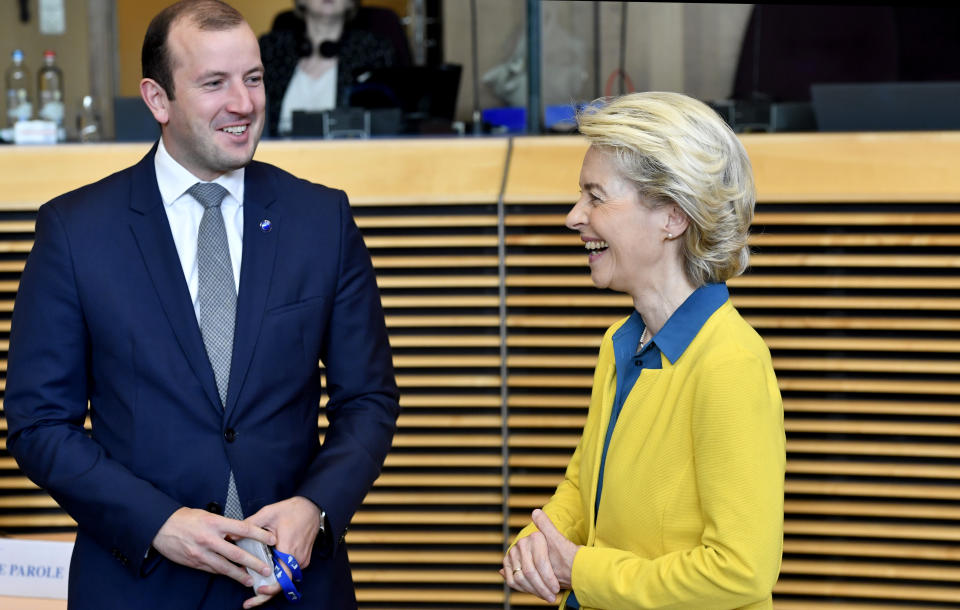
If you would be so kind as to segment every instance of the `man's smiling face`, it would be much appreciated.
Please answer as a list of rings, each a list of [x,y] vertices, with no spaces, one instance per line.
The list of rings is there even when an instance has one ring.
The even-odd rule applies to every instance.
[[[166,121],[162,121],[164,144],[171,156],[200,179],[209,181],[224,173],[246,166],[252,159],[263,129],[265,109],[265,94],[263,84],[263,71],[257,39],[247,23],[221,31],[202,31],[189,18],[179,20],[172,25],[167,42],[171,62],[175,99],[167,100]]]

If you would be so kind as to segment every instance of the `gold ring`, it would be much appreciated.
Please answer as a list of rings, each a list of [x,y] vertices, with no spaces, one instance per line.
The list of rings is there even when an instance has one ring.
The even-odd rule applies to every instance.
[[[520,567],[515,567],[513,570],[513,574],[515,575],[522,572],[522,568]]]

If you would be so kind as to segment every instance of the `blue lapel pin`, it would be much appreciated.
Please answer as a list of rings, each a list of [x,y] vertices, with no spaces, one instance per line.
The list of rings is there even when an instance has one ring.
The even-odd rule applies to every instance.
[[[268,219],[264,219],[260,222],[259,226],[262,232],[267,233],[272,229],[272,222]]]

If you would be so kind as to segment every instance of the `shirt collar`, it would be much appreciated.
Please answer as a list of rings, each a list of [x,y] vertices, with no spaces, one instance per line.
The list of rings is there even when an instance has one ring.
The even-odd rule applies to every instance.
[[[617,371],[627,371],[629,363],[634,359],[640,339],[646,327],[638,311],[634,310],[626,320],[614,333],[612,337]],[[648,342],[643,349],[644,354],[652,342]],[[618,385],[620,382],[620,374],[618,374]]]
[[[201,180],[194,175],[171,156],[165,147],[161,136],[155,156],[155,169],[159,188],[162,200],[165,206],[170,206],[178,199],[192,186]],[[244,190],[244,183],[245,167],[224,174],[211,181],[223,186],[234,199],[242,206]]]
[[[715,283],[701,286],[692,293],[670,317],[658,333],[652,338],[651,342],[655,342],[667,359],[673,364],[681,356],[708,319],[712,316],[714,312],[728,300],[729,294],[726,283]]]

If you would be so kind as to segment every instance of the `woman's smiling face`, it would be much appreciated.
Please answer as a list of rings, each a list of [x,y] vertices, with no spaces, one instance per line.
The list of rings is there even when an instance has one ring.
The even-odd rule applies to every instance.
[[[567,216],[565,226],[579,233],[587,251],[592,281],[599,288],[608,288],[636,296],[650,285],[669,252],[664,245],[671,206],[652,206],[642,201],[636,186],[619,171],[612,153],[592,145],[584,156],[579,183],[581,195]]]

